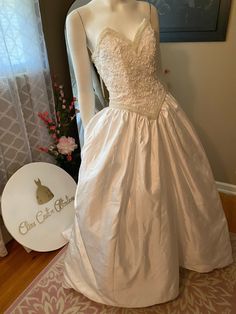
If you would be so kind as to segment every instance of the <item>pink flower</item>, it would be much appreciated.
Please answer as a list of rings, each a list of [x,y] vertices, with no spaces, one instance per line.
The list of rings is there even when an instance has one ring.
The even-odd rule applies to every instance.
[[[70,161],[72,160],[72,158],[71,154],[68,154],[67,156],[67,160]]]
[[[66,109],[66,106],[64,105],[61,106],[63,107],[61,108]]]
[[[68,155],[72,153],[77,147],[77,144],[75,143],[75,139],[71,137],[67,137],[63,136],[59,139],[57,146],[59,152],[64,155]]]
[[[46,147],[39,147],[39,149],[38,147],[39,151],[48,153],[48,148]]]
[[[43,113],[43,114],[46,118],[49,114],[47,111]]]
[[[50,128],[49,126],[50,130],[55,130],[56,128],[56,126],[50,126]]]
[[[48,117],[49,113],[47,112],[40,113],[39,111],[38,115],[41,120],[46,124],[48,124],[49,120]]]

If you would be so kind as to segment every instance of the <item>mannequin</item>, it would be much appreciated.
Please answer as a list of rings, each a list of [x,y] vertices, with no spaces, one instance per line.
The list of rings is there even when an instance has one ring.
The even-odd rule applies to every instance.
[[[69,45],[78,86],[81,115],[85,128],[85,142],[83,148],[77,188],[75,195],[75,220],[68,236],[69,242],[64,259],[64,288],[72,288],[94,301],[104,304],[122,307],[145,307],[175,299],[179,293],[179,267],[205,273],[228,265],[233,262],[227,223],[211,169],[202,145],[191,123],[173,95],[165,87],[160,80],[158,64],[160,55],[157,38],[159,34],[158,15],[154,7],[143,1],[125,0],[92,0],[90,3],[71,13],[67,20],[67,28]],[[90,53],[91,58],[106,86],[109,93],[109,106],[94,115],[94,97],[92,83]]]
[[[76,79],[78,92],[78,101],[80,105],[80,110],[83,127],[85,128],[89,121],[93,117],[95,110],[95,98],[92,83],[91,65],[89,57],[89,52],[92,53],[95,48],[101,32],[106,28],[111,28],[127,37],[128,39],[133,40],[137,29],[144,17],[148,17],[150,13],[150,4],[144,1],[128,0],[91,0],[88,4],[83,6],[78,9],[71,12],[68,16],[66,22],[66,27],[68,43],[68,47],[70,51],[71,57]],[[156,30],[158,30],[159,24],[157,9],[151,4],[151,21],[152,27]]]

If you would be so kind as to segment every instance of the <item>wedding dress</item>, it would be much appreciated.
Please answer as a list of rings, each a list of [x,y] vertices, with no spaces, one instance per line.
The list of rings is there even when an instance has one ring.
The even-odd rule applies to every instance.
[[[96,113],[85,128],[85,139],[81,154],[82,159],[75,199],[75,221],[69,237],[69,242],[64,261],[64,287],[72,288],[97,302],[120,307],[143,307],[165,302],[176,298],[179,293],[179,266],[199,272],[208,272],[216,268],[224,267],[232,263],[232,253],[227,224],[212,172],[203,147],[193,126],[177,101],[159,80],[157,66],[159,51],[159,42],[148,18],[144,18],[138,29],[133,42],[111,28],[105,28],[100,35],[92,59],[109,92],[110,99],[109,106]]]

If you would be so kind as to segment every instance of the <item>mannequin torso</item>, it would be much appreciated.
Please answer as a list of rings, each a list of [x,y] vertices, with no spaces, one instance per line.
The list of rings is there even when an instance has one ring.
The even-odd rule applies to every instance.
[[[75,74],[78,90],[78,101],[80,105],[80,110],[82,122],[85,128],[90,119],[94,114],[94,93],[92,84],[91,69],[90,70],[91,65],[88,50],[89,49],[91,53],[94,51],[100,36],[101,32],[107,28],[110,28],[121,34],[130,40],[133,40],[136,34],[138,28],[144,18],[150,19],[153,29],[158,30],[158,15],[155,7],[144,1],[128,0],[92,0],[87,4],[72,12],[68,16],[66,22],[66,28],[68,41],[68,45]]]

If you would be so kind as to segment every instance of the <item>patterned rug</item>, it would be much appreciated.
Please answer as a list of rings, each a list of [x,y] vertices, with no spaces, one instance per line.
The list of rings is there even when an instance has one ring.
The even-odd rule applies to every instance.
[[[234,263],[226,268],[214,271],[210,273],[202,274],[184,269],[180,268],[180,293],[178,298],[173,301],[164,304],[143,308],[136,309],[118,308],[95,303],[84,296],[72,290],[63,289],[61,285],[62,267],[62,262],[65,249],[63,249],[39,275],[23,293],[18,297],[5,314],[29,314],[95,314],[99,313],[106,314],[129,314],[133,313],[164,314],[232,314],[236,313],[236,234],[231,233],[231,239],[234,257]]]

